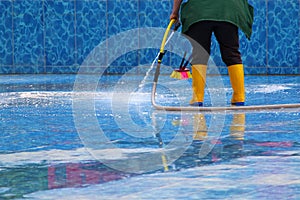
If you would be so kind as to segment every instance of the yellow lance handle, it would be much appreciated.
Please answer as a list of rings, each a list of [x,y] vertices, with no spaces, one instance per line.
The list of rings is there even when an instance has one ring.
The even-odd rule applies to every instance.
[[[154,77],[154,82],[157,83],[159,74],[160,72],[160,67],[162,60],[163,57],[165,52],[164,51],[164,50],[169,33],[173,25],[176,21],[177,20],[173,19],[169,22],[169,24],[164,34],[164,35],[161,45],[159,54],[157,62],[157,66]],[[179,23],[175,25],[174,30],[175,31],[179,28],[181,24]]]
[[[164,55],[164,49],[166,41],[168,37],[169,33],[171,29],[171,28],[175,22],[175,19],[172,19],[169,24],[164,34],[160,49],[160,54],[158,59],[158,63],[161,63],[163,55]]]

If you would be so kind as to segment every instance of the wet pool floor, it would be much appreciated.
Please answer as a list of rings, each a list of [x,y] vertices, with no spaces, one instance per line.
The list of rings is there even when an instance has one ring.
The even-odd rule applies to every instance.
[[[1,76],[0,100],[1,112],[0,159],[0,199],[218,199],[300,199],[300,109],[287,109],[248,111],[204,112],[167,112],[154,110],[151,104],[151,80],[142,88],[137,88],[142,77],[128,77],[124,78],[116,76],[102,77],[96,89],[92,90],[85,84],[82,91],[76,91],[73,86],[78,77],[70,75],[19,76]],[[247,105],[254,105],[282,103],[300,103],[300,76],[246,76]],[[185,86],[190,82],[170,81],[168,77],[159,77],[162,84],[157,91],[157,102],[163,105],[187,106],[190,96],[190,88]],[[215,100],[221,85],[211,84],[205,98],[205,106],[220,103]],[[231,92],[228,78],[224,77],[221,86],[226,93],[221,103],[229,104]],[[216,77],[207,77],[213,82]]]

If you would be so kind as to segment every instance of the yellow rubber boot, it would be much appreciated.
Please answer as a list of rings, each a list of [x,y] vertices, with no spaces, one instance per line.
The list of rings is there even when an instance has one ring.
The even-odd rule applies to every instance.
[[[190,105],[197,106],[203,106],[204,97],[204,93],[206,78],[206,74],[207,66],[205,65],[192,65],[192,82],[193,96],[191,102],[190,100]]]
[[[232,88],[233,90],[233,95],[231,101],[232,105],[243,106],[245,101],[245,97],[244,78],[244,74],[243,65],[241,64],[235,64],[237,65],[232,65],[228,67],[228,71]]]

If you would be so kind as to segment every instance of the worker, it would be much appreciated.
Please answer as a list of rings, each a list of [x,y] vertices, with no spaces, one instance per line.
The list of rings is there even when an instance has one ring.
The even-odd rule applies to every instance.
[[[191,106],[203,106],[206,77],[207,65],[210,53],[212,32],[214,33],[219,45],[222,59],[228,68],[228,72],[233,92],[231,104],[237,106],[243,106],[245,103],[244,69],[240,51],[239,50],[239,38],[238,29],[242,29],[249,41],[252,33],[253,15],[254,8],[245,0],[174,0],[172,12],[170,16],[170,19],[180,20],[182,24],[182,32],[192,41],[196,41],[191,43],[193,47],[192,70],[193,81],[192,82],[193,96],[190,102]],[[201,45],[204,51],[199,50],[196,45]]]

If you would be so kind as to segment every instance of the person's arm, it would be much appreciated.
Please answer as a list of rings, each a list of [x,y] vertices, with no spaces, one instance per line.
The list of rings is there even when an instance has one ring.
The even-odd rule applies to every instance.
[[[170,20],[175,19],[177,22],[179,19],[179,14],[180,6],[182,2],[182,0],[174,0],[173,2],[173,6],[171,15],[170,16]]]

